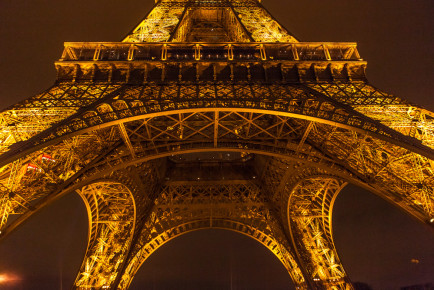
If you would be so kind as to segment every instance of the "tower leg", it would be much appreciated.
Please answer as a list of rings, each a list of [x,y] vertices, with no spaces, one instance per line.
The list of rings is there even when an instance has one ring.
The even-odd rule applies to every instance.
[[[306,178],[293,187],[290,193],[288,204],[288,217],[290,233],[294,247],[302,264],[306,270],[312,285],[317,289],[353,289],[352,285],[339,259],[333,242],[331,217],[333,204],[337,195],[346,183],[331,177],[320,176]]]
[[[74,289],[109,289],[119,273],[120,267],[127,254],[133,235],[136,215],[135,214],[135,207],[132,194],[126,186],[118,182],[110,181],[103,181],[87,185],[78,192],[85,202],[89,216],[89,241],[85,257],[74,284]]]

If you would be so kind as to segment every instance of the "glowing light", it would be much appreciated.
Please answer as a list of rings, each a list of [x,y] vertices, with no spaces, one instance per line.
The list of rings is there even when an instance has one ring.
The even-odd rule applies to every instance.
[[[8,273],[4,273],[0,274],[0,285],[11,284],[15,284],[13,283],[20,280],[20,279],[17,275]]]

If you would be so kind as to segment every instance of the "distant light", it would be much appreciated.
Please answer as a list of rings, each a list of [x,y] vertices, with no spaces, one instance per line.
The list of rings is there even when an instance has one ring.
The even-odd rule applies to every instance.
[[[431,218],[430,221],[430,223],[434,223],[434,218]]]
[[[2,274],[0,274],[0,285],[5,284],[12,284],[17,281],[21,280],[18,276],[14,274],[4,273]]]
[[[418,264],[420,261],[417,259],[411,259],[411,263],[416,264]]]

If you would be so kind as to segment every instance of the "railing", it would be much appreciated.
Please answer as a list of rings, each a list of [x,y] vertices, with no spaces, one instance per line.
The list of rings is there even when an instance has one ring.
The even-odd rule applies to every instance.
[[[172,43],[141,43],[97,42],[90,43],[76,42],[66,42],[61,61],[172,61],[271,61],[276,60],[299,61],[357,61],[361,60],[356,43],[316,43],[312,42],[306,43]]]

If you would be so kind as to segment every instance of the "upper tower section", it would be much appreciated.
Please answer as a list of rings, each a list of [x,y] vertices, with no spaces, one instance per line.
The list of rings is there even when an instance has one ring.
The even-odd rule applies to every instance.
[[[256,0],[160,0],[137,26],[120,42],[82,42],[66,43],[61,59],[56,62],[57,82],[80,82],[137,84],[152,83],[218,82],[287,83],[350,81],[366,81],[365,72],[366,63],[360,57],[355,43],[300,42],[293,36]]]
[[[162,0],[157,2],[150,12],[125,38],[122,42],[206,42],[211,43],[222,42],[298,42],[282,25],[278,23],[258,1],[254,0],[189,0],[185,1]]]

